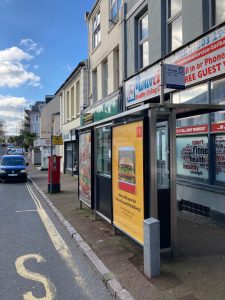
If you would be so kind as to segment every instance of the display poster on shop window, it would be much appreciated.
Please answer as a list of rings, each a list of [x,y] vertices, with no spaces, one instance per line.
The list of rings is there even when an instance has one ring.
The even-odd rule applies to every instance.
[[[218,181],[225,182],[225,135],[219,135],[215,137],[216,155],[216,180]]]
[[[139,121],[123,125],[117,126],[113,128],[113,162],[112,164],[113,168],[112,172],[113,180],[113,207],[114,225],[119,228],[137,241],[143,244],[143,232],[144,210],[144,195],[143,172],[143,121]]]
[[[89,206],[91,207],[91,155],[91,132],[87,132],[79,135],[79,196],[80,200],[84,202]]]
[[[188,136],[190,137],[178,137],[176,142],[177,160],[177,174],[187,176],[193,177],[201,179],[208,179],[208,140],[207,136],[192,136],[194,137]]]

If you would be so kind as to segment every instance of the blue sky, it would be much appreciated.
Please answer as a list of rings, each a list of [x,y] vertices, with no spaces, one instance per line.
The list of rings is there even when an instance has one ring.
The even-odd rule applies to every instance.
[[[86,11],[90,11],[95,2],[94,0],[0,0],[0,110],[0,119],[5,120],[8,134],[14,134],[18,133],[18,128],[21,118],[21,110],[38,100],[44,101],[45,95],[53,95],[81,60],[87,59],[87,29],[84,17]]]

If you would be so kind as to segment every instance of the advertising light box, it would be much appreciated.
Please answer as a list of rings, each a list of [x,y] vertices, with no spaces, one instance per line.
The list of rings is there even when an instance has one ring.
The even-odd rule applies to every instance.
[[[80,200],[84,202],[86,204],[91,207],[91,197],[92,199],[91,190],[91,139],[91,132],[87,132],[79,135],[79,196]]]
[[[113,182],[113,209],[114,225],[116,226],[140,243],[143,244],[144,201],[143,166],[143,121],[139,121],[123,125],[117,126],[113,128],[113,162],[112,164],[113,168],[112,172]]]

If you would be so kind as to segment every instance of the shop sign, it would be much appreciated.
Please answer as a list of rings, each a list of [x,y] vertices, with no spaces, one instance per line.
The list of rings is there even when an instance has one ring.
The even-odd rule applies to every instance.
[[[218,132],[225,131],[225,122],[221,123],[212,123],[211,126],[211,132]]]
[[[176,128],[176,133],[177,135],[190,134],[204,133],[208,133],[208,125],[199,125],[197,126],[192,126]]]
[[[125,82],[125,97],[127,106],[132,105],[136,103],[142,102],[146,100],[150,99],[159,95],[161,88],[160,86],[161,82],[161,78],[160,71],[161,73],[160,65],[157,65],[145,71]]]
[[[34,147],[37,147],[50,146],[51,142],[51,140],[49,139],[39,138],[35,140],[34,141],[33,143]]]
[[[195,177],[195,178],[208,179],[208,136],[194,136],[192,137],[180,137],[176,139],[177,163],[177,174],[179,175]]]
[[[181,66],[185,66],[185,84],[186,86],[200,82],[211,78],[219,75],[225,73],[225,26],[224,26],[208,34],[174,54],[174,55],[165,60],[166,63],[176,64]]]
[[[144,195],[143,162],[143,122],[139,121],[124,125],[121,125],[113,128],[113,138],[112,136],[113,145],[112,149],[113,153],[113,160],[112,164],[113,168],[112,172],[113,184],[113,218],[114,225],[142,244],[143,244],[143,232],[144,210]]]
[[[223,182],[225,182],[225,136],[223,135],[217,135],[215,140],[216,152],[216,180]]]
[[[63,143],[62,136],[52,136],[52,145],[62,145]]]
[[[62,136],[63,142],[70,141],[71,141],[71,132],[69,131],[67,132],[62,132]]]
[[[91,196],[92,198],[91,191],[91,132],[87,132],[79,135],[79,196],[80,200],[84,202],[89,206],[91,207]]]
[[[87,112],[83,113],[81,117],[81,124],[82,126],[85,125],[98,121],[102,120],[109,117],[113,116],[119,113],[119,96],[116,96],[98,105]]]
[[[165,59],[164,64],[171,64],[185,67],[185,87],[201,82],[225,73],[225,25],[199,39],[195,42],[182,49]],[[161,72],[159,63],[145,71],[125,82],[125,98],[127,106],[153,98],[160,95]],[[170,92],[170,89],[165,89],[165,93]]]

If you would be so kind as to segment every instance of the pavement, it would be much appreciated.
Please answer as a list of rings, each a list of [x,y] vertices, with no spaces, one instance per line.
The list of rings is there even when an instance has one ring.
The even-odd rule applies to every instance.
[[[209,218],[194,215],[190,213],[184,212],[177,214],[177,241],[173,257],[161,254],[160,276],[150,280],[144,275],[143,266],[143,248],[122,233],[114,234],[112,225],[99,217],[95,218],[92,210],[87,207],[80,208],[80,204],[77,194],[78,184],[77,177],[65,174],[61,174],[61,192],[56,194],[48,194],[47,189],[47,172],[39,170],[31,164],[28,169],[30,179],[51,208],[60,219],[84,254],[93,266],[99,276],[100,276],[116,299],[167,300],[225,300],[225,228],[212,223]]]

